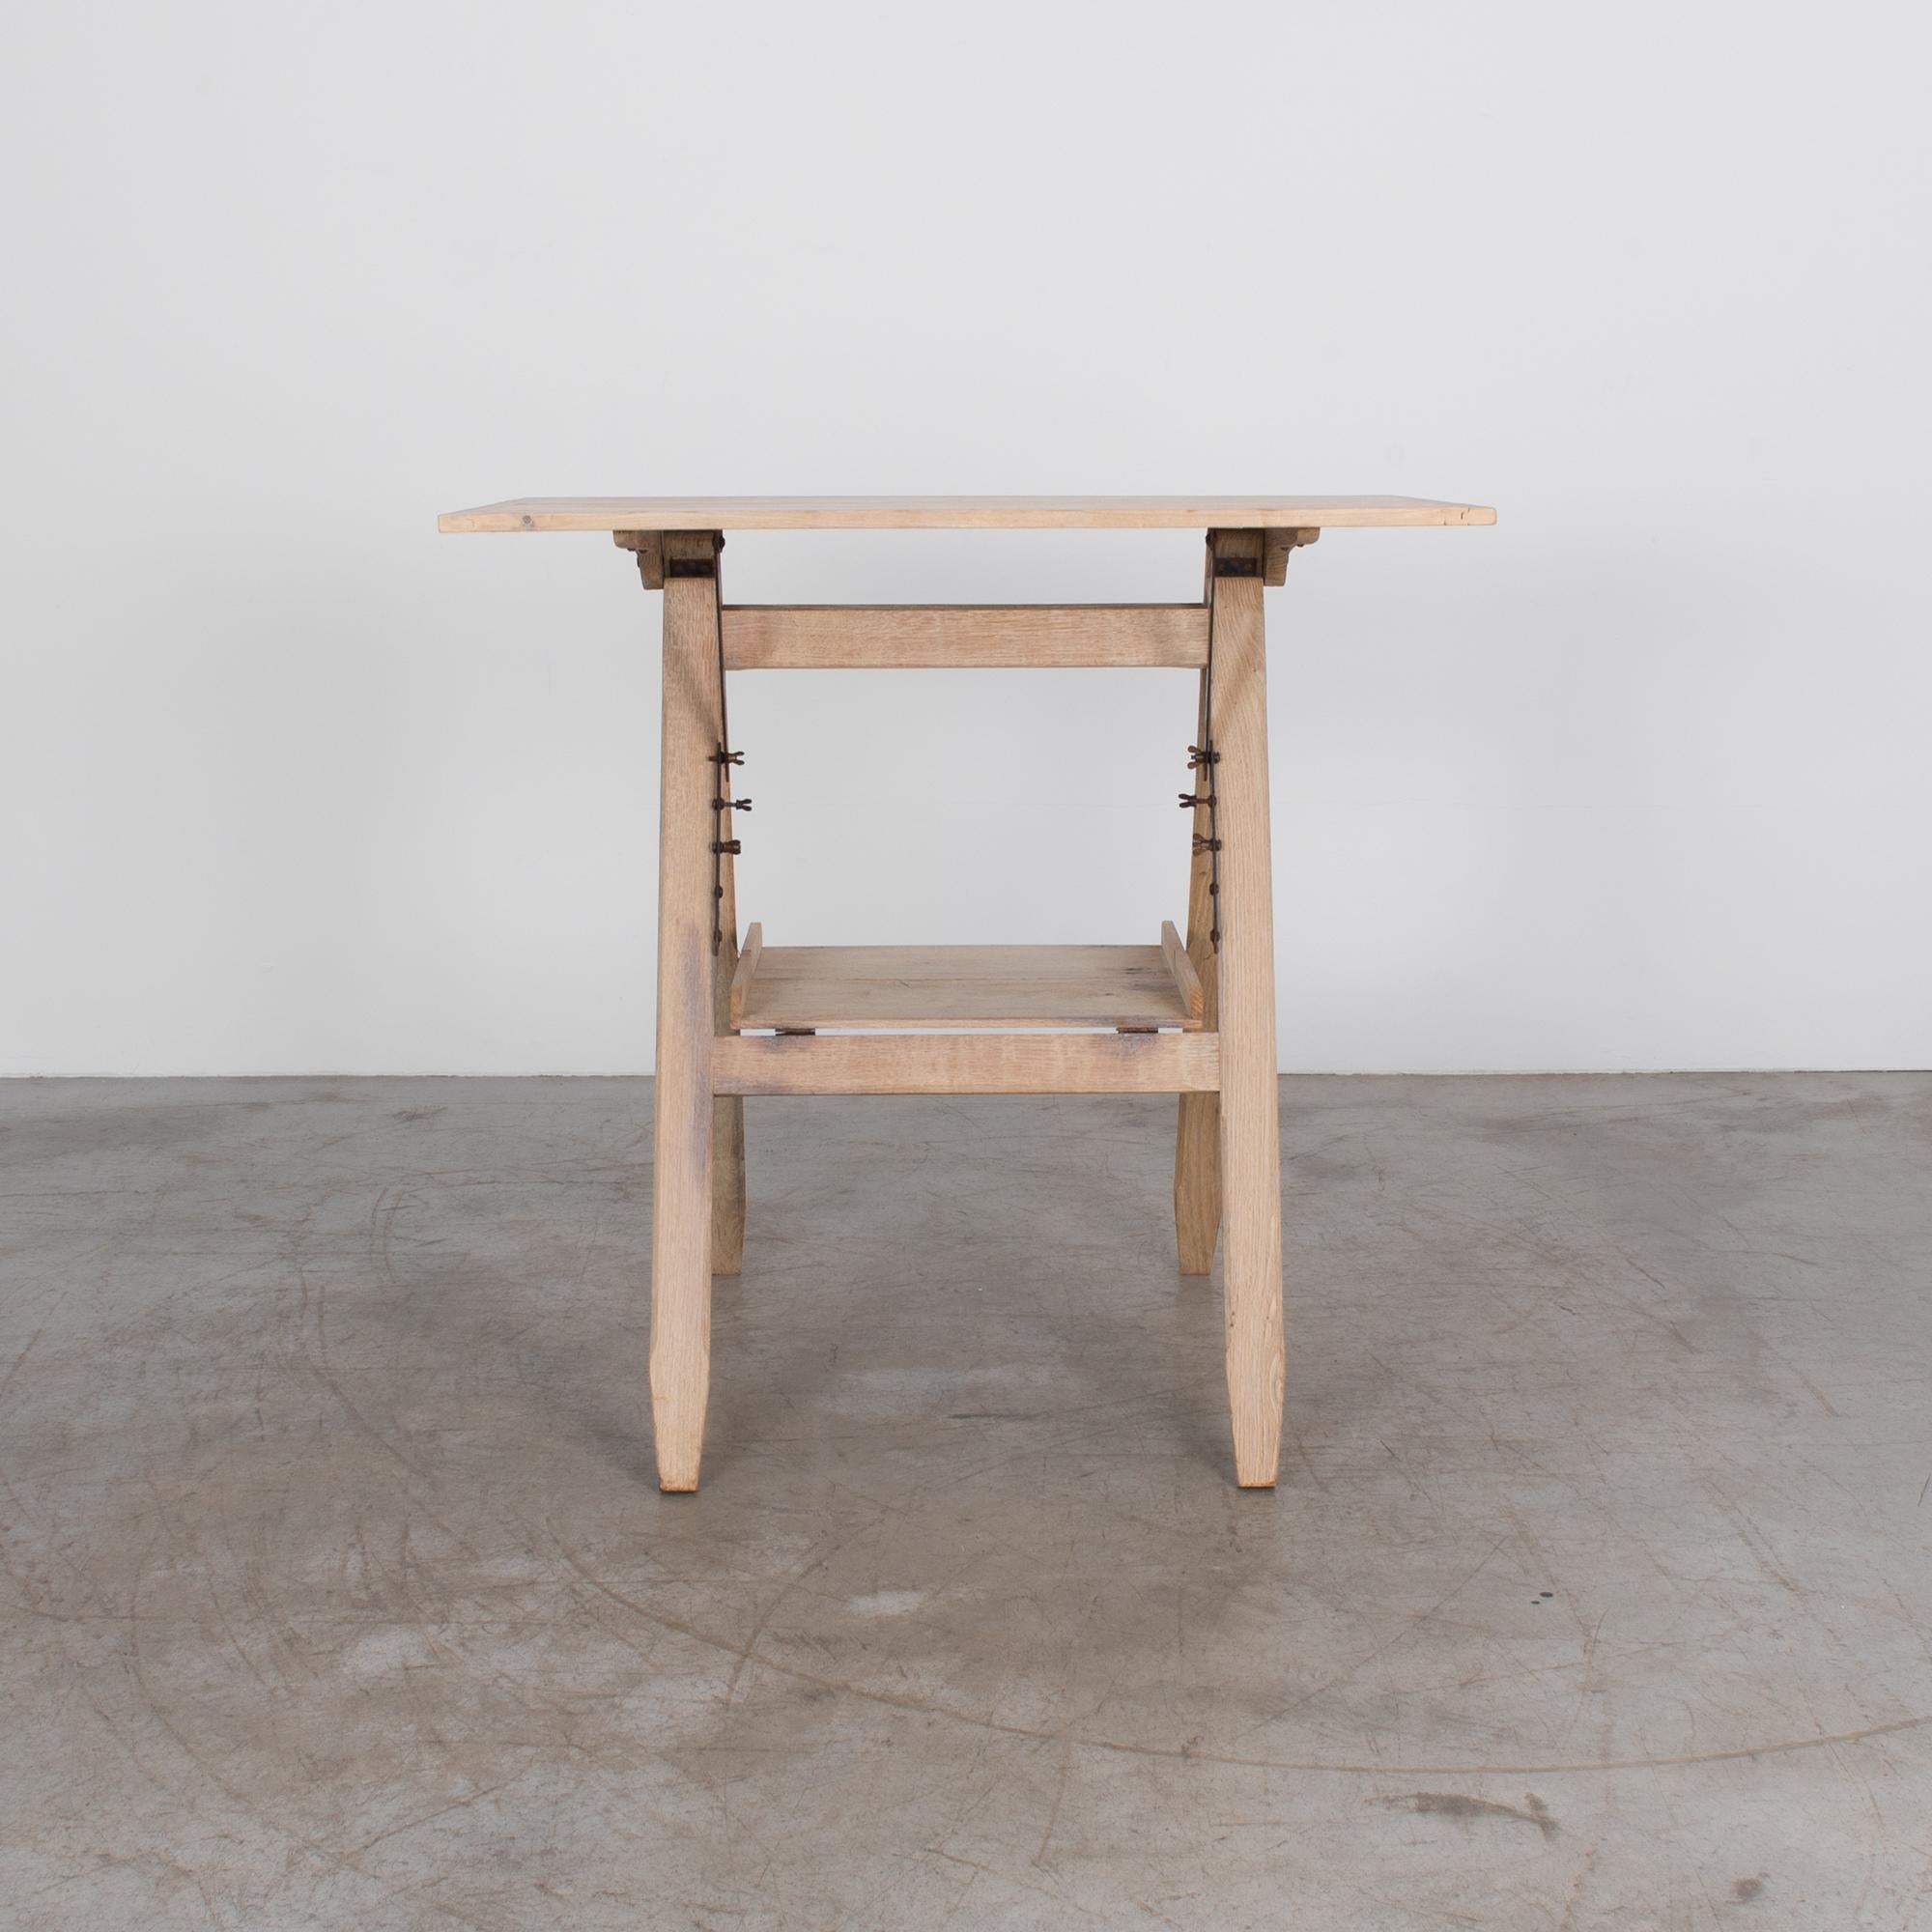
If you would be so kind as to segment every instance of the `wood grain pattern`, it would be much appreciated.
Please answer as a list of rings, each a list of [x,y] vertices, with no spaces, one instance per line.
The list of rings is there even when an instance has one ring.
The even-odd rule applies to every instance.
[[[1276,588],[1285,584],[1288,562],[1293,550],[1317,542],[1321,534],[1320,527],[1288,529],[1272,529],[1265,532],[1263,570],[1263,579],[1265,585]]]
[[[1198,668],[1206,662],[1207,625],[1205,606],[1189,604],[1142,606],[727,607],[724,615],[726,668],[1096,668],[1123,667]]]
[[[1494,510],[1479,505],[1396,496],[1252,496],[657,497],[523,497],[447,513],[438,520],[443,532],[620,531],[801,529],[1022,528],[1403,527],[1493,524]]]
[[[711,1273],[734,1277],[742,1272],[746,1213],[746,1184],[744,1111],[742,1098],[713,1096],[713,1142]],[[719,856],[717,924],[723,938],[712,961],[713,1035],[723,1035],[733,1030],[729,1006],[739,958],[734,857],[726,852]],[[718,839],[728,842],[733,838],[733,815],[728,808],[715,814]],[[722,595],[722,557],[718,582],[712,586],[714,595]]]
[[[762,957],[762,923],[754,922],[748,926],[730,987],[727,1008],[731,1031],[743,1028],[745,1008]]]
[[[1188,1018],[1186,1025],[1199,1029],[1205,1021],[1205,996],[1201,980],[1173,923],[1162,922],[1160,949],[1171,979]]]
[[[962,1028],[995,1030],[1135,1026],[1199,1028],[1198,1010],[1179,991],[1161,946],[770,947],[761,944],[755,977],[744,979],[735,1020],[739,1028],[828,1029]]]
[[[696,1488],[709,1383],[713,1151],[714,979],[712,868],[715,772],[709,758],[717,741],[720,696],[715,636],[715,581],[676,577],[665,585],[651,1310],[649,1373],[660,1485],[668,1492]],[[710,535],[688,535],[668,540],[671,556],[710,556]]]
[[[1220,760],[1212,775],[1221,842],[1216,1026],[1223,1055],[1220,1120],[1226,1361],[1237,1481],[1243,1487],[1271,1487],[1276,1480],[1285,1374],[1280,1209],[1279,1093],[1276,1065],[1267,745],[1262,578],[1221,577],[1215,586],[1213,733]],[[1208,540],[1216,556],[1258,557],[1263,547],[1260,531],[1221,531]]]
[[[620,530],[613,533],[616,546],[634,553],[643,586],[651,590],[661,590],[664,583],[663,534],[657,531],[636,531]]]
[[[719,1091],[731,1094],[780,1095],[927,1094],[1171,1093],[1211,1090],[1220,1078],[1219,1041],[1202,1033],[950,1036],[731,1037],[716,1042],[714,1076]]]
[[[1218,1094],[1182,1094],[1179,1100],[1173,1194],[1179,1268],[1183,1276],[1206,1277],[1211,1272],[1221,1223],[1220,1125]],[[1213,921],[1210,858],[1206,851],[1196,850],[1190,859],[1186,945],[1203,988],[1204,1026],[1210,1031],[1218,1029],[1216,956],[1210,937]],[[1197,692],[1196,744],[1204,743],[1207,735],[1207,679],[1204,671]],[[1206,805],[1197,805],[1191,815],[1191,834],[1206,838],[1212,822]],[[1198,797],[1208,791],[1210,774],[1193,771],[1189,789]]]

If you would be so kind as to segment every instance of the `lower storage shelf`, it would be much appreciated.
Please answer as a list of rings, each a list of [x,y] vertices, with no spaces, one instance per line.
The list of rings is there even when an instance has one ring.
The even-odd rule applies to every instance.
[[[883,1031],[923,1028],[1002,1031],[1099,1028],[1200,1030],[1206,1017],[1202,984],[1175,928],[1169,922],[1154,946],[765,947],[758,923],[749,927],[729,997],[732,1029]]]

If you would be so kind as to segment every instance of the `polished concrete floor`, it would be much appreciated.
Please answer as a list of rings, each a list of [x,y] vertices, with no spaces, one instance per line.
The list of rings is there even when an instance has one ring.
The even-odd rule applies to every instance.
[[[717,1291],[714,1390],[701,1494],[656,1492],[643,1391],[650,1179],[647,1084],[622,1081],[16,1083],[0,1089],[0,1921],[10,1927],[1917,1927],[1932,1911],[1932,1077],[1799,1076],[1285,1082],[1291,1434],[1276,1493],[1232,1487],[1212,1288],[1175,1276],[1168,1211],[1169,1103],[1133,1099],[771,1101],[751,1106],[752,1230],[745,1276]]]

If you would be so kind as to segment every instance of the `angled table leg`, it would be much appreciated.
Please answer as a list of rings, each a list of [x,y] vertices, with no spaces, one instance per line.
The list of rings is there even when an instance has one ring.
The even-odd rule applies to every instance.
[[[742,1098],[732,1096],[713,1100],[712,1273],[734,1276],[741,1271],[746,1207],[745,1150]],[[729,853],[719,855],[716,923],[723,936],[714,966],[714,1032],[720,1036],[729,1031],[729,988],[739,954],[735,895],[735,861]],[[662,532],[615,532],[617,546],[635,554],[645,589],[664,589],[666,538]],[[733,838],[729,808],[717,813],[720,841]],[[722,600],[722,558],[714,562],[713,595]],[[693,554],[687,543],[675,554],[687,563]],[[728,798],[731,786],[723,782],[719,793]]]
[[[746,1220],[746,1185],[744,1102],[739,1096],[714,1097],[712,1112],[713,1156],[711,1217],[712,1238],[711,1270],[714,1275],[736,1276],[741,1272]],[[739,955],[734,857],[727,851],[719,856],[715,907],[716,930],[723,934],[713,961],[712,1012],[714,1037],[730,1033],[730,989]],[[727,843],[733,840],[732,814],[728,807],[714,813],[718,839]],[[732,792],[731,774],[727,768],[717,789],[726,799]],[[722,599],[722,574],[712,586],[714,595]]]
[[[1188,1277],[1210,1274],[1221,1221],[1220,1114],[1218,1094],[1183,1094],[1179,1098],[1174,1184],[1174,1203],[1179,1273]],[[1212,1032],[1218,1025],[1216,952],[1210,938],[1215,913],[1208,890],[1212,877],[1209,853],[1198,849],[1193,856],[1189,882],[1186,951],[1203,987],[1205,1028]],[[1196,743],[1204,744],[1208,724],[1206,673],[1202,674]],[[1210,835],[1211,821],[1206,805],[1198,805],[1193,811],[1193,833],[1204,839]],[[1212,771],[1203,766],[1195,772],[1197,795],[1205,795],[1212,784]]]
[[[1276,1067],[1265,681],[1263,616],[1262,532],[1216,530],[1209,537],[1214,598],[1212,731],[1219,761],[1207,776],[1214,791],[1220,841],[1216,994],[1222,1065],[1219,1101],[1226,1360],[1237,1479],[1242,1487],[1272,1487],[1277,1472],[1285,1370],[1281,1250],[1278,1080]],[[1238,574],[1220,574],[1231,562]]]
[[[717,641],[717,539],[709,532],[665,536],[663,700],[650,1376],[659,1480],[666,1492],[696,1489],[709,1381],[710,1284],[712,1260],[714,1111],[711,1064],[718,963],[714,951],[714,839],[725,836],[716,826],[722,691]],[[683,575],[681,565],[711,573]]]
[[[712,1248],[711,1270],[714,1275],[736,1276],[741,1272],[746,1220],[746,1185],[744,1102],[740,1096],[722,1096],[713,1099]],[[714,990],[714,1035],[733,1033],[728,1012],[730,980],[738,960],[733,892],[729,876],[730,855],[724,855],[724,898],[722,903],[724,939],[718,952]],[[729,812],[720,814],[723,838],[730,838]]]

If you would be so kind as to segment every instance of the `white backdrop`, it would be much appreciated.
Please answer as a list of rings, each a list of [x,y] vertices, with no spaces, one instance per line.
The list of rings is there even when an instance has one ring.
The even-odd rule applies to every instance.
[[[1366,1070],[1932,1065],[1932,579],[1923,10],[1710,5],[1067,6],[181,5],[13,9],[0,93],[6,180],[0,1070],[18,1073],[621,1071],[650,1065],[658,605],[603,537],[437,537],[438,510],[523,493],[1392,491],[1496,503],[1495,529],[1328,533],[1269,598],[1283,1065]],[[732,688],[750,794],[741,902],[773,940],[1149,939],[1183,907],[1185,672],[745,675]],[[740,537],[725,557],[735,600],[1161,599],[1198,592],[1199,541],[1186,536]]]

